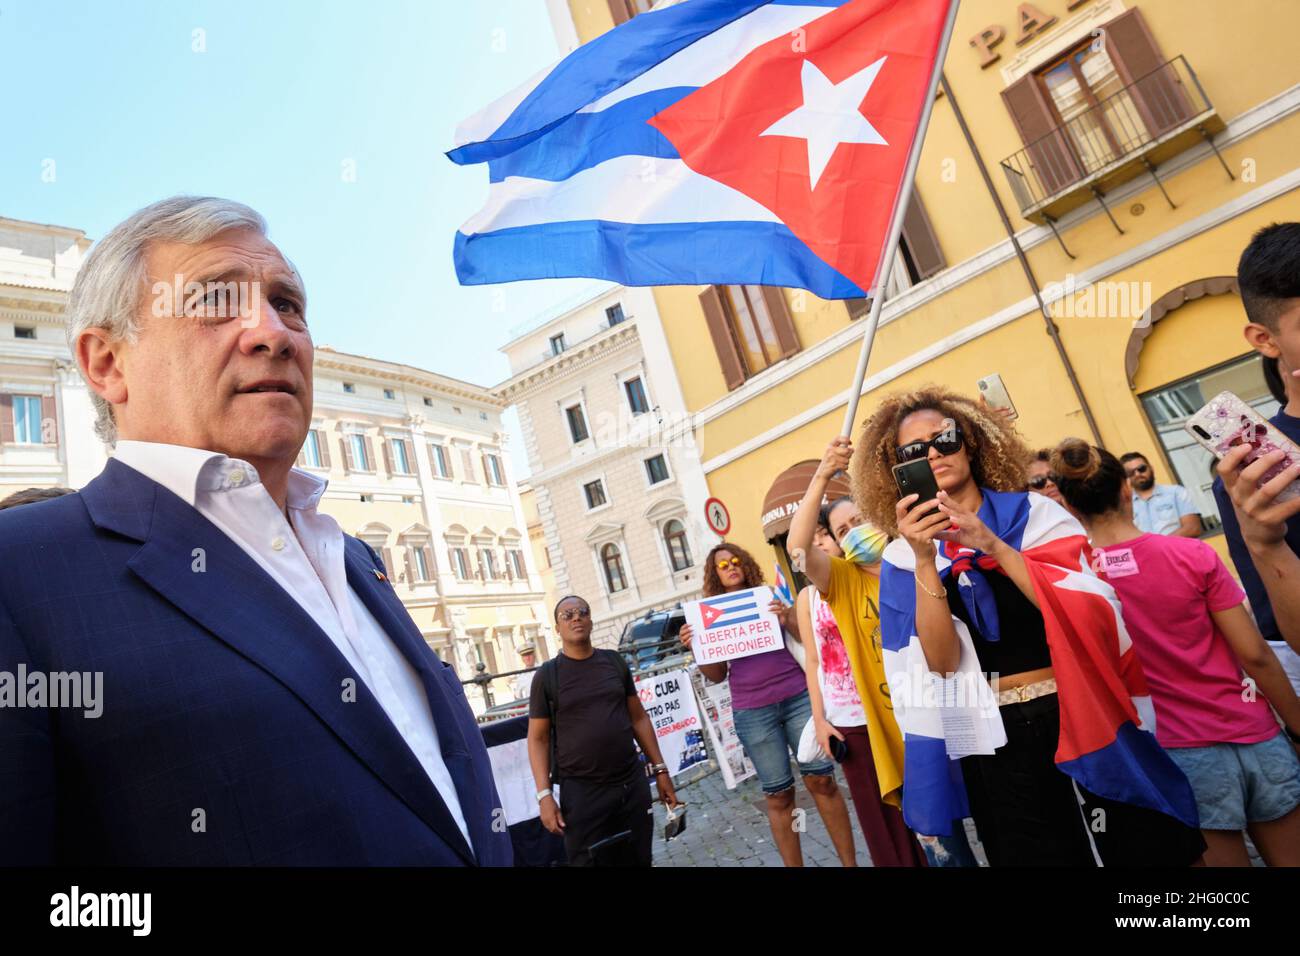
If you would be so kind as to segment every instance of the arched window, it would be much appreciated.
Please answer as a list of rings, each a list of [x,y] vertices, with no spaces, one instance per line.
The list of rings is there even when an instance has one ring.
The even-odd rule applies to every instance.
[[[611,543],[603,546],[600,552],[602,565],[608,590],[611,594],[627,589],[627,583],[620,552],[616,545]]]
[[[670,519],[663,527],[663,534],[670,560],[671,566],[674,572],[683,571],[691,567],[692,563],[685,527],[679,519]]]

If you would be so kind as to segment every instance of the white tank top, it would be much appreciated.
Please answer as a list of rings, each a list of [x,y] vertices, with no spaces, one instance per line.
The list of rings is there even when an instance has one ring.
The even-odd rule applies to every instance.
[[[863,706],[854,678],[850,660],[838,626],[829,607],[815,588],[811,588],[809,594],[809,610],[816,642],[819,661],[818,676],[826,719],[833,725],[839,727],[863,726],[867,723]]]

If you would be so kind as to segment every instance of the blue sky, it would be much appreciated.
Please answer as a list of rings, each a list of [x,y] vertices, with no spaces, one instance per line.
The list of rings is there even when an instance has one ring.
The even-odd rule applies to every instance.
[[[544,0],[114,0],[3,0],[0,4],[0,61],[6,81],[0,150],[0,216],[77,227],[96,239],[136,208],[173,193],[215,194],[245,201],[267,216],[273,239],[305,275],[314,340],[342,350],[413,364],[484,385],[497,384],[509,371],[497,348],[536,313],[595,286],[586,280],[517,283],[485,287],[459,287],[451,261],[452,236],[487,197],[486,169],[457,167],[444,157],[457,123],[555,60],[559,55]],[[346,161],[354,162],[355,182],[344,181]],[[515,443],[515,465],[524,471],[522,447]],[[42,181],[52,159],[54,182]]]

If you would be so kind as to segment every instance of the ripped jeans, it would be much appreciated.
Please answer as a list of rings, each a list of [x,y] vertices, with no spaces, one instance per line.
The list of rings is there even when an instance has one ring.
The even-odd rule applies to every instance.
[[[954,820],[953,825],[953,834],[946,836],[928,836],[917,833],[917,838],[926,856],[929,867],[977,867],[979,864],[970,846],[963,820]]]

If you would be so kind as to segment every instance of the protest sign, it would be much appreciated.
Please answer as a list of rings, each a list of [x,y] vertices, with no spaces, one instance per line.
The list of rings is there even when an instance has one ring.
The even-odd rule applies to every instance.
[[[704,731],[692,691],[690,677],[686,670],[680,669],[664,673],[637,678],[635,682],[639,698],[652,723],[664,762],[673,777],[691,767],[709,761],[704,741]]]
[[[726,681],[720,684],[704,686],[698,689],[700,706],[705,716],[705,724],[727,789],[734,789],[740,781],[754,775],[756,770],[745,754],[735,730],[730,688]]]
[[[784,647],[783,632],[778,619],[766,609],[773,599],[770,587],[762,586],[742,591],[731,592],[683,604],[683,610],[692,629],[691,649],[698,664],[713,664],[779,650]]]

